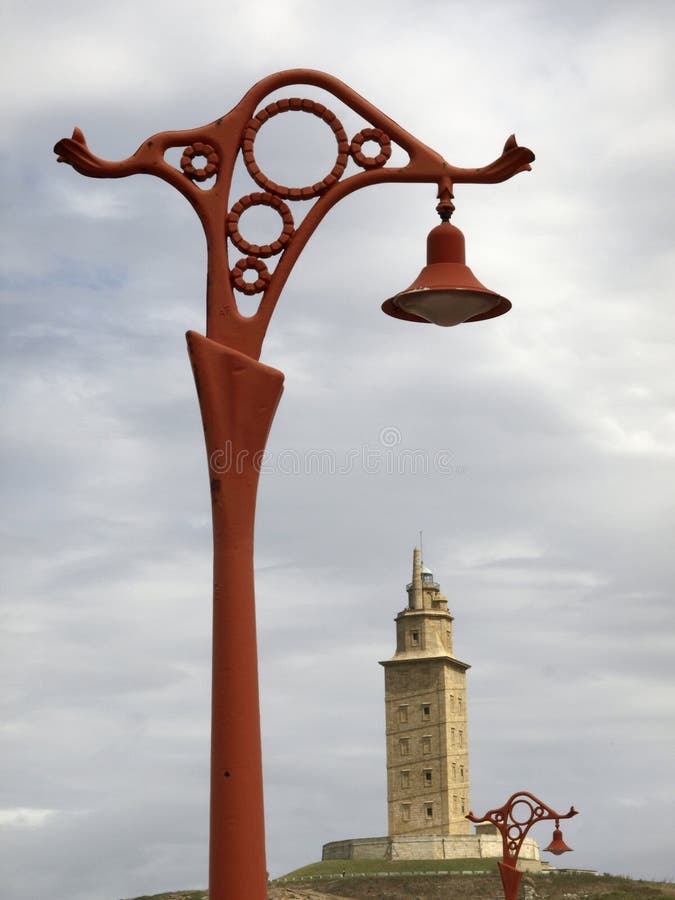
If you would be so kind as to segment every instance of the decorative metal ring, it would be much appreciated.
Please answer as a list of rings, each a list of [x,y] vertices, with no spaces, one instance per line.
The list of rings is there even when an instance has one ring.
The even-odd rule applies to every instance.
[[[348,161],[349,145],[348,139],[343,127],[336,115],[320,103],[308,99],[288,98],[271,103],[250,119],[245,129],[242,144],[243,157],[247,169],[252,178],[264,189],[281,198],[295,200],[306,200],[318,196],[338,181],[345,169]],[[300,111],[315,115],[330,126],[336,137],[338,152],[336,162],[330,173],[321,180],[312,185],[296,188],[277,184],[265,175],[256,162],[253,150],[255,138],[261,126],[276,115],[288,111]]]
[[[510,810],[511,820],[519,825],[526,825],[532,818],[533,806],[526,798],[520,798],[513,803]],[[522,809],[525,808],[526,812]]]
[[[212,145],[196,142],[185,149],[180,161],[180,165],[185,175],[193,181],[202,182],[210,178],[216,173],[219,162],[219,157]],[[207,161],[205,166],[201,168],[195,168],[192,162],[195,156],[204,156]]]
[[[226,220],[227,231],[231,240],[240,251],[260,258],[267,258],[280,252],[288,242],[294,233],[294,223],[292,215],[288,207],[280,198],[266,192],[246,195],[234,204]],[[282,218],[283,226],[278,238],[270,244],[259,245],[248,242],[241,235],[238,227],[240,215],[251,207],[260,205],[267,206],[277,211]]]
[[[239,260],[231,271],[231,275],[234,288],[247,295],[252,295],[264,291],[270,282],[271,276],[264,262],[253,256],[249,256]],[[244,280],[243,276],[245,271],[251,269],[257,270],[259,276],[255,282],[249,282]]]
[[[352,140],[350,147],[350,153],[355,162],[364,169],[371,169],[381,167],[387,162],[391,155],[391,141],[387,134],[379,128],[366,128],[357,133]],[[363,143],[369,141],[373,141],[379,144],[380,148],[380,153],[376,156],[365,156],[361,150]]]

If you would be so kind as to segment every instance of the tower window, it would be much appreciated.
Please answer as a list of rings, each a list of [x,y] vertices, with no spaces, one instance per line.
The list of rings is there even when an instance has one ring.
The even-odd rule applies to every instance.
[[[463,782],[465,776],[464,775],[464,766],[462,765],[460,765],[460,778]]]
[[[456,813],[458,812],[458,799],[456,795],[453,795],[453,812]]]
[[[431,711],[429,703],[422,706],[422,717],[424,721],[428,721],[430,719]]]
[[[453,782],[457,780],[457,767],[455,763],[452,763],[452,778]]]
[[[425,804],[425,815],[426,819],[430,820],[433,819],[433,805],[432,803],[429,803]]]
[[[456,742],[456,732],[454,728],[451,728],[451,745],[454,746]]]
[[[425,786],[431,786],[432,782],[432,770],[430,769],[425,769],[424,772],[424,782]]]
[[[458,711],[461,715],[462,711],[462,697],[460,696],[458,696],[457,701],[458,707]]]
[[[401,804],[400,811],[402,821],[410,821],[410,804]]]
[[[424,736],[422,739],[422,750],[423,754],[427,755],[431,753],[431,736]]]
[[[400,785],[402,789],[408,789],[410,782],[410,774],[409,770],[402,770],[400,773]]]
[[[420,643],[420,631],[412,631],[410,634],[411,646],[418,647]]]
[[[461,729],[459,732],[459,746],[462,747],[464,746],[464,737],[463,732]]]
[[[400,723],[406,723],[408,720],[408,709],[407,705],[400,705],[398,711],[398,718]]]
[[[410,752],[410,746],[409,739],[405,738],[401,738],[399,742],[399,750],[401,756],[408,756]]]

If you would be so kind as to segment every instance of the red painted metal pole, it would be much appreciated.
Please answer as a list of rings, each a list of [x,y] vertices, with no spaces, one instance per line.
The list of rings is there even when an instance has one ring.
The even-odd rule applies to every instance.
[[[519,885],[523,874],[515,867],[515,860],[512,866],[506,862],[500,860],[498,863],[499,870],[503,887],[505,900],[518,900]]]
[[[262,453],[283,386],[282,373],[191,331],[187,338],[202,413],[210,475],[214,548],[211,771],[209,900],[265,900],[267,893],[264,823],[262,763],[259,711],[257,647],[254,592],[253,544],[256,495]]]

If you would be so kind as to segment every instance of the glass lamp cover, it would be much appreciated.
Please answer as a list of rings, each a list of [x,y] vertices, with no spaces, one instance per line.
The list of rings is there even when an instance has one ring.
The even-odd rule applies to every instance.
[[[427,289],[415,291],[405,292],[395,298],[396,305],[406,312],[416,315],[434,324],[446,327],[457,325],[496,307],[501,298],[491,293],[457,289]]]

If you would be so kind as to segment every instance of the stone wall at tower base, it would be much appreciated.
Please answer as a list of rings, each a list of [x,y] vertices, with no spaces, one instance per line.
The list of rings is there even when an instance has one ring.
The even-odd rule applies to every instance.
[[[502,843],[500,835],[483,833],[472,835],[402,835],[391,837],[377,837],[334,841],[323,845],[322,860],[352,859],[357,860],[432,860],[470,858],[502,858]],[[537,841],[527,837],[522,846],[519,857],[519,868],[525,871],[540,871],[542,866]]]

